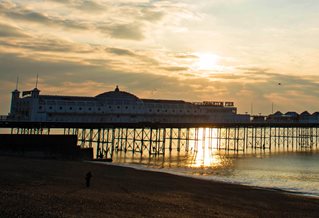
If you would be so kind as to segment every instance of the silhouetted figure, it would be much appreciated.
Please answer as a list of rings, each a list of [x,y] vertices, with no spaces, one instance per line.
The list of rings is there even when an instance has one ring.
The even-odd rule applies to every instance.
[[[90,187],[90,182],[92,175],[91,171],[90,171],[86,174],[85,178],[86,182],[86,187]]]

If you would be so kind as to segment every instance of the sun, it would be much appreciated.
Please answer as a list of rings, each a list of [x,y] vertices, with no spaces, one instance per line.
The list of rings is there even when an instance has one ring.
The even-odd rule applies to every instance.
[[[198,60],[196,64],[195,62],[195,67],[200,70],[215,70],[218,65],[218,61],[219,57],[217,55],[210,53],[199,53],[195,55],[198,56]]]

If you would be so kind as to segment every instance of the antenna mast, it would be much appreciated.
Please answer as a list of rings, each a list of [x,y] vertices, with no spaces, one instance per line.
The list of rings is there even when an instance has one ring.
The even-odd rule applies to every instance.
[[[16,81],[16,90],[18,90],[19,76],[18,74]]]
[[[36,82],[36,87],[34,88],[37,88],[38,84],[38,75],[37,73]]]

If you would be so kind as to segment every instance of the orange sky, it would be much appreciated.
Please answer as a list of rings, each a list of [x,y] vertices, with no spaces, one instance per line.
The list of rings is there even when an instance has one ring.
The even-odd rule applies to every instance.
[[[250,112],[253,104],[253,113],[271,114],[272,102],[275,110],[301,112],[306,110],[310,112],[319,111],[318,71],[319,67],[319,33],[318,20],[319,2],[314,0],[301,1],[297,0],[234,0],[162,1],[128,0],[107,1],[103,0],[28,0],[0,0],[0,91],[1,101],[0,114],[7,114],[9,110],[11,92],[15,87],[15,79],[19,76],[19,90],[28,90],[34,88],[36,75],[39,74],[39,88],[43,94],[93,96],[105,91],[113,90],[116,84],[122,89],[133,93],[142,98],[181,99],[188,101],[217,100],[234,101],[241,113]]]

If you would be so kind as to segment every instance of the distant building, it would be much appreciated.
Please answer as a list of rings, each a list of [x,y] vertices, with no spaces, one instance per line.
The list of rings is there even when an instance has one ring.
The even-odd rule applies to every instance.
[[[284,114],[279,111],[277,111],[277,112],[268,116],[266,120],[268,121],[266,122],[280,122],[285,123],[289,122],[289,123],[293,122],[304,123],[318,123],[319,121],[319,112],[314,112],[316,113],[311,114],[307,111],[305,111],[300,114],[299,113],[290,111]]]
[[[255,122],[260,123],[261,123],[265,122],[267,117],[266,116],[258,115],[254,115],[256,116],[251,116],[251,122],[257,123]]]
[[[14,90],[12,93],[11,107],[8,119],[16,121],[56,122],[60,122],[121,123],[155,122],[164,123],[219,123],[242,122],[249,122],[250,116],[237,114],[237,109],[232,102],[220,102],[208,101],[192,103],[178,100],[141,99],[133,94],[124,91],[120,91],[118,87],[113,91],[105,92],[93,97],[66,96],[44,95],[40,95],[40,91],[36,88],[30,91],[24,91],[21,96],[19,90]]]

